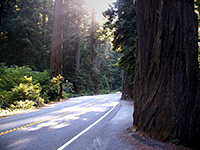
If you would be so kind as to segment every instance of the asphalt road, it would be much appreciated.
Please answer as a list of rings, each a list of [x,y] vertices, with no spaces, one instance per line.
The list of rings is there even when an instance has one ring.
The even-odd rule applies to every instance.
[[[113,125],[117,125],[118,120],[123,119],[123,112],[119,117],[115,117],[118,112],[120,107],[119,103],[120,94],[111,94],[107,95],[85,96],[82,97],[74,98],[69,100],[49,105],[36,111],[19,115],[12,116],[3,118],[0,118],[0,150],[61,150],[63,149],[72,150],[86,149],[84,150],[108,149],[104,147],[109,144],[104,142],[107,134],[106,132],[113,132],[118,129],[112,129]],[[108,128],[110,127],[105,125],[108,121],[112,123],[112,128]],[[114,147],[116,146],[114,143]]]

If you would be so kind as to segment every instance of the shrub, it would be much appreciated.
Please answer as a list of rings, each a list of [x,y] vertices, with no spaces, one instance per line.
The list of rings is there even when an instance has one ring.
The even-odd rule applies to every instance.
[[[25,80],[24,76],[30,77],[30,76],[32,69],[26,66],[22,67],[15,66],[9,67],[5,66],[4,64],[0,64],[0,91],[7,90],[5,91],[9,91],[14,87],[20,84],[21,83],[22,83],[26,82],[26,78]]]
[[[0,64],[0,108],[5,108],[9,107],[17,101],[24,101],[28,100],[30,101],[34,101],[34,105],[38,106],[42,104],[44,102],[44,98],[47,102],[48,97],[46,89],[47,90],[48,89],[50,82],[50,75],[51,74],[46,71],[42,72],[36,71],[32,71],[32,69],[27,66],[20,67],[16,66],[14,66],[8,67],[3,64]],[[45,98],[42,97],[44,96]]]
[[[43,102],[44,104],[44,100],[40,95],[41,88],[39,83],[35,85],[27,83],[26,84],[20,83],[19,86],[15,86],[12,90],[12,100],[15,101],[19,101],[23,100],[22,101],[28,100],[32,101],[31,100],[35,102],[36,104],[36,106],[40,106]]]
[[[99,89],[99,94],[107,94],[112,93],[107,89],[101,89],[100,91]]]
[[[61,82],[63,82],[64,78],[60,75],[56,76],[58,77],[53,77],[51,80],[48,88],[50,89],[48,91],[50,98],[51,101],[59,100],[60,86]]]
[[[0,108],[4,108],[9,107],[12,102],[13,102],[12,97],[12,93],[13,92],[9,91],[3,90],[5,91],[1,91],[0,94]]]
[[[60,86],[64,79],[60,74],[56,77],[51,78],[51,74],[47,71],[41,72],[37,71],[33,71],[30,67],[26,66],[21,67],[15,66],[8,67],[4,64],[0,64],[0,108],[5,109],[11,108],[12,109],[18,108],[23,109],[29,107],[33,107],[30,105],[40,106],[43,102],[47,103],[51,101],[59,100]],[[70,83],[67,84],[68,87],[69,85],[70,91],[72,91],[73,85]],[[32,103],[29,104],[28,102],[34,102],[34,104]],[[25,106],[21,106],[23,103]]]
[[[26,101],[19,100],[21,101],[16,101],[12,104],[10,105],[10,109],[13,110],[17,109],[24,110],[32,108],[34,108],[35,102],[31,100],[24,100]]]

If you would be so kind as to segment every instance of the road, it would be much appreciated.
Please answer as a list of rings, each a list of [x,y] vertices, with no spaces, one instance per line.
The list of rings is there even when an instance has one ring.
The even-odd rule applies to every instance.
[[[48,105],[47,107],[28,113],[2,118],[0,118],[0,149],[5,150],[61,150],[65,149],[70,150],[76,150],[83,149],[88,150],[97,149],[101,149],[106,146],[106,142],[99,138],[101,133],[106,137],[106,132],[113,132],[106,128],[104,123],[112,120],[113,124],[118,120],[115,116],[119,110],[120,106],[119,104],[120,94],[109,94],[107,95],[85,96],[76,98],[72,98],[66,101]]]

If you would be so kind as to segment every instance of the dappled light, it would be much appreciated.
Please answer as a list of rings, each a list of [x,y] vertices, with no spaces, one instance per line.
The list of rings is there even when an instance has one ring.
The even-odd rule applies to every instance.
[[[31,141],[31,139],[24,138],[20,138],[20,140],[19,140],[15,142],[14,142],[7,147],[10,148],[11,148],[21,144],[23,144]]]
[[[90,104],[84,105],[86,104],[74,106],[58,109],[60,110],[55,110],[48,115],[52,114],[50,118],[46,115],[45,119],[46,117],[48,121],[42,121],[39,124],[35,125],[25,128],[22,129],[22,131],[32,131],[39,130],[42,128],[48,128],[49,130],[54,129],[64,128],[71,125],[73,121],[80,120],[80,118],[85,121],[90,121],[88,118],[83,118],[86,113],[87,114],[90,113],[94,116],[95,115],[99,115],[104,112],[108,110],[109,110],[109,108],[114,106],[119,103],[116,101],[117,102],[110,101],[110,99],[100,95],[98,96],[92,96],[92,98],[98,99],[98,100]],[[77,103],[83,102],[87,100],[91,99],[91,96],[86,96],[84,97],[74,98],[66,102],[69,104],[72,103]],[[50,108],[55,107],[60,104],[52,104]],[[69,112],[65,115],[61,115],[65,112]],[[98,102],[98,104],[96,107],[96,102]],[[36,122],[40,122],[41,121],[38,121]],[[55,115],[55,119],[54,117]]]

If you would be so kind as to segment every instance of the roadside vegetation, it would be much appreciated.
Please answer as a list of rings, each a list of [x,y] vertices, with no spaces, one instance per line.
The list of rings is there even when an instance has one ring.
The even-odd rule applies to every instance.
[[[30,67],[26,66],[21,67],[15,66],[13,66],[9,67],[1,63],[0,68],[0,112],[2,113],[6,113],[11,112],[17,109],[18,110],[22,110],[29,109],[34,107],[38,107],[46,103],[48,103],[54,101],[59,101],[60,83],[63,82],[64,78],[60,75],[56,77],[51,77],[51,74],[47,71],[39,72],[41,71],[33,71]],[[73,92],[72,87],[73,89],[73,85],[69,82],[63,84],[63,88],[68,89],[67,91],[64,91],[63,96],[66,99],[70,92]]]

